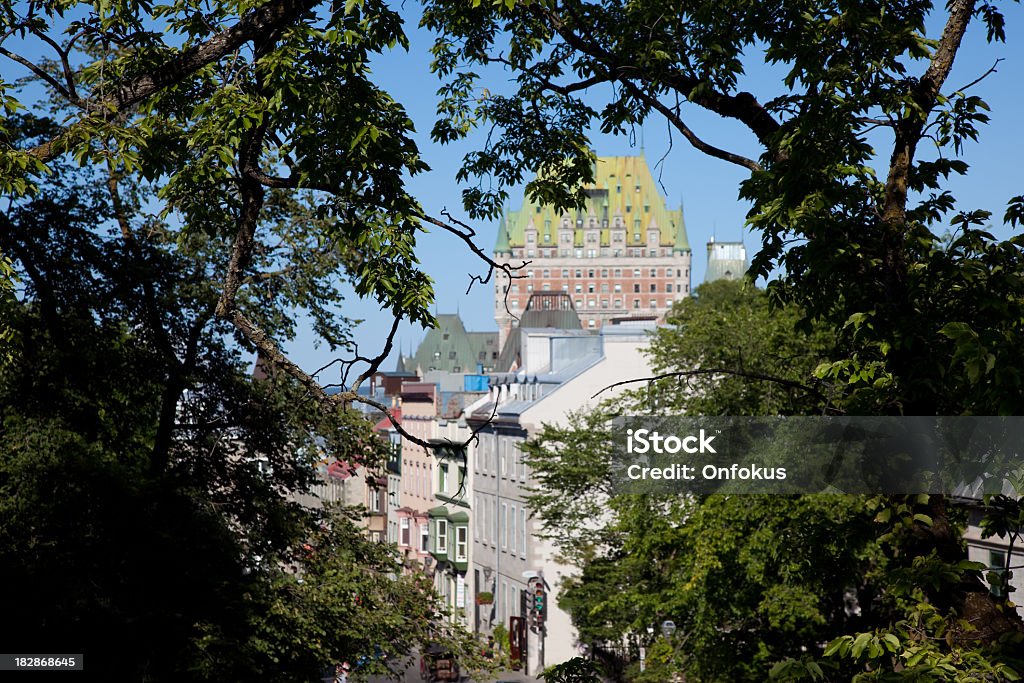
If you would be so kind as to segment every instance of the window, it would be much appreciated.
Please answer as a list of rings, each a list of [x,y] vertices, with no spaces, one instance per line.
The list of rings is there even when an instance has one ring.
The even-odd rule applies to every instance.
[[[1006,556],[1005,552],[990,549],[988,565],[990,570],[988,576],[996,581],[990,584],[990,591],[996,597],[1001,598],[1006,594],[1005,579]]]
[[[652,309],[656,309],[657,307],[657,300],[653,299],[651,299],[649,303],[650,308]]]
[[[639,309],[640,307],[640,303],[639,299],[633,299],[633,308],[635,309]]]
[[[582,285],[580,284],[576,284],[574,290],[576,294],[578,294],[582,293]]]
[[[650,286],[650,292],[652,293],[656,293],[657,291],[657,284],[655,283],[651,283]]]
[[[501,549],[506,551],[508,543],[508,527],[507,522],[508,508],[508,504],[503,502],[501,505],[501,516],[499,519],[499,523],[501,527],[500,538],[501,536]]]
[[[621,308],[622,306],[622,299],[617,297],[614,301],[614,307],[617,308]]]
[[[437,531],[435,551],[438,554],[447,554],[448,530],[448,521],[445,519],[438,519],[436,522],[436,527]]]
[[[595,277],[595,271],[594,269],[590,269],[589,271],[588,269],[588,277],[592,279]]]
[[[455,562],[465,562],[468,558],[468,527],[464,526],[459,526],[455,528],[456,534]]]
[[[550,272],[547,268],[542,271],[542,277],[547,280],[550,276]]]
[[[447,487],[448,473],[448,464],[441,464],[439,467],[439,479],[438,490],[442,493],[446,493],[448,489]]]
[[[569,278],[569,270],[567,269],[562,269],[561,274],[562,272],[562,278]]]
[[[480,520],[478,526],[478,534],[480,542],[486,542],[489,536],[487,523],[488,521],[488,502],[487,497],[482,497],[479,510]]]
[[[671,283],[667,283],[666,286],[666,292],[668,293],[672,293],[673,291],[673,284]]]
[[[516,507],[514,504],[510,506],[510,514],[509,525],[511,529],[510,540],[510,553],[516,553],[517,537],[518,537],[517,530],[517,516]]]
[[[589,283],[588,286],[588,293],[595,293],[595,287],[594,283]]]
[[[673,277],[673,269],[671,268],[667,268],[666,271],[666,277]]]
[[[618,283],[614,285],[613,289],[615,293],[621,293],[622,289],[622,285]]]
[[[650,277],[652,278],[656,278],[657,276],[657,269],[651,267],[650,272]]]
[[[596,322],[593,318],[588,321],[588,329],[592,329],[596,328]]]
[[[635,268],[633,272],[633,278],[637,278],[641,277],[641,272],[639,268]]]
[[[525,557],[527,546],[527,527],[526,508],[522,507],[520,510],[520,543],[519,547],[521,556]]]
[[[425,553],[429,551],[429,528],[428,524],[424,523],[420,525],[420,551]]]
[[[577,278],[581,278],[582,276],[582,270],[580,269],[576,269],[575,272],[575,277]]]
[[[400,520],[400,544],[407,547],[411,544],[410,533],[410,521],[407,517]]]
[[[635,283],[633,287],[633,292],[635,293],[639,293],[640,291],[640,285],[639,283]]]
[[[608,293],[609,291],[609,287],[607,283],[602,283],[601,286],[601,292],[604,293]]]
[[[450,351],[448,355],[448,357],[450,360],[454,360],[455,359],[457,354],[456,353],[455,351]]]
[[[500,525],[500,521],[497,516],[497,505],[496,498],[492,497],[490,500],[490,517],[492,524],[488,530],[490,537],[491,544],[494,545],[497,543],[498,533],[498,528]]]
[[[603,309],[607,309],[608,307],[608,303],[609,303],[607,299],[602,299],[601,302],[601,308]]]
[[[621,269],[615,269],[614,272],[614,277],[619,278],[623,275]]]
[[[607,278],[608,276],[608,272],[610,272],[606,269],[602,269],[601,272],[601,277],[603,278]]]

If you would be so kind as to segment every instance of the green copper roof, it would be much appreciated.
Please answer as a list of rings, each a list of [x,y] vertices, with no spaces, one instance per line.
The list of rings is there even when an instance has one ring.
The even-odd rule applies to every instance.
[[[438,326],[428,331],[424,339],[417,349],[413,359],[403,361],[403,369],[417,369],[423,373],[433,370],[451,372],[476,373],[479,362],[485,368],[492,368],[497,361],[498,348],[498,332],[467,332],[461,319],[457,314],[441,314],[437,316]]]
[[[659,228],[659,243],[664,246],[672,246],[674,251],[690,251],[682,210],[669,210],[643,155],[624,157],[598,157],[596,165],[596,182],[585,188],[588,196],[585,210],[557,216],[551,208],[526,199],[519,211],[506,210],[498,232],[494,251],[505,254],[512,248],[529,246],[559,248],[558,231],[564,218],[574,230],[574,248],[584,247],[584,232],[593,218],[599,228],[601,246],[611,247],[611,227],[615,225],[615,218],[619,217],[625,230],[625,246],[646,246],[648,227]],[[529,229],[537,230],[536,243],[527,245],[527,233]]]

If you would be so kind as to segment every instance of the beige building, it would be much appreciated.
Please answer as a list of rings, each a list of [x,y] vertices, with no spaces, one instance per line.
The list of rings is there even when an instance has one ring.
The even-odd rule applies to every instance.
[[[597,330],[614,318],[651,317],[661,320],[674,301],[690,295],[691,255],[682,209],[669,210],[643,155],[633,157],[598,157],[594,184],[586,188],[587,200],[584,210],[556,214],[552,208],[526,200],[520,210],[506,212],[499,227],[495,250],[495,262],[518,267],[515,279],[498,272],[494,292],[495,316],[502,344],[533,293],[550,292],[569,294],[585,330]]]

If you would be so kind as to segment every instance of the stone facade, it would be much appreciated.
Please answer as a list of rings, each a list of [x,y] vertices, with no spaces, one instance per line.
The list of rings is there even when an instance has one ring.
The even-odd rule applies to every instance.
[[[586,188],[587,204],[583,210],[556,215],[551,208],[526,200],[520,210],[505,212],[495,248],[495,261],[517,267],[514,279],[498,271],[494,291],[495,317],[503,345],[513,324],[525,308],[531,293],[554,292],[570,294],[584,329],[596,330],[615,318],[651,317],[661,320],[674,301],[691,295],[691,254],[682,210],[669,210],[643,156],[633,157],[601,157],[597,160],[594,185]]]

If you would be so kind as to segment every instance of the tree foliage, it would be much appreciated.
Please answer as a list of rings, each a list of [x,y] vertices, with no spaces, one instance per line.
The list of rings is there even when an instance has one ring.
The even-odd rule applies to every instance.
[[[464,177],[481,179],[465,196],[481,216],[495,213],[524,168],[543,168],[543,180],[527,187],[531,194],[566,207],[582,204],[580,180],[593,180],[586,149],[589,129],[623,134],[652,117],[660,117],[696,151],[749,171],[738,192],[751,206],[746,222],[762,244],[750,273],[769,280],[769,300],[797,305],[805,330],[822,329],[828,343],[800,361],[819,356],[811,374],[778,373],[773,410],[878,415],[1019,415],[1024,397],[1017,351],[1024,340],[1023,237],[997,239],[987,228],[995,215],[1012,229],[1022,222],[1021,198],[1008,196],[1005,212],[958,204],[945,183],[970,168],[963,158],[988,119],[988,105],[967,86],[957,91],[947,82],[966,32],[981,29],[989,41],[1006,40],[1005,18],[996,4],[959,0],[935,8],[931,2],[681,2],[670,12],[654,1],[475,3],[429,1],[424,22],[442,32],[435,45],[435,69],[446,81],[438,140],[477,125],[490,129],[487,147],[465,158]],[[872,635],[853,634],[859,650],[831,650],[829,661],[862,666],[862,676],[917,675],[923,680],[974,680],[971,676],[1009,676],[967,660],[992,644],[1020,638],[1021,623],[983,589],[976,567],[967,566],[952,507],[942,496],[873,500],[886,553],[906,580],[892,584],[900,611],[895,621],[877,624],[878,631],[925,648],[935,669],[917,670]],[[689,405],[711,414],[755,406],[762,379],[725,381],[720,372],[693,392],[672,391],[641,404]],[[732,123],[758,149],[755,155],[713,145],[689,124],[697,107]],[[501,65],[516,79],[516,93],[479,100],[472,97],[480,65]],[[719,358],[746,345],[690,327],[674,343],[693,338],[684,356],[707,368],[693,350],[703,341]],[[743,90],[745,68],[763,59],[781,75],[777,82],[758,84],[769,100]],[[777,401],[791,381],[801,386],[801,405]],[[555,450],[576,437],[543,433]],[[809,679],[825,675],[817,662],[801,670]],[[721,392],[706,402],[700,392]],[[776,675],[795,675],[792,666]]]
[[[317,463],[329,457],[379,467],[387,455],[386,444],[371,431],[372,423],[354,411],[329,411],[292,378],[280,372],[255,382],[230,324],[215,315],[227,237],[182,229],[142,211],[153,199],[144,185],[125,192],[119,174],[89,165],[80,169],[56,159],[31,195],[13,199],[0,218],[0,249],[10,254],[25,290],[0,302],[0,315],[10,331],[11,362],[0,364],[0,579],[13,650],[84,652],[87,671],[98,680],[306,680],[318,676],[325,665],[365,658],[367,670],[387,671],[377,651],[403,656],[418,644],[441,640],[456,650],[469,649],[464,636],[447,627],[426,577],[400,577],[400,558],[391,547],[371,541],[354,521],[361,512],[306,509],[295,500],[315,480]],[[286,338],[294,328],[297,308],[323,312],[324,338],[345,341],[347,322],[332,313],[340,298],[336,287],[315,286],[339,266],[340,253],[316,249],[316,230],[295,202],[272,194],[265,207],[273,219],[237,305],[271,334]],[[24,118],[18,124],[27,132],[46,123]]]
[[[813,381],[812,373],[833,350],[834,336],[821,325],[809,330],[801,324],[804,314],[795,306],[772,306],[765,292],[746,279],[736,281],[721,280],[699,285],[692,298],[678,302],[667,318],[668,325],[653,336],[650,352],[652,368],[656,374],[669,376],[645,389],[648,396],[655,397],[660,410],[703,415],[763,415],[812,413],[828,401],[833,390],[825,384]]]

